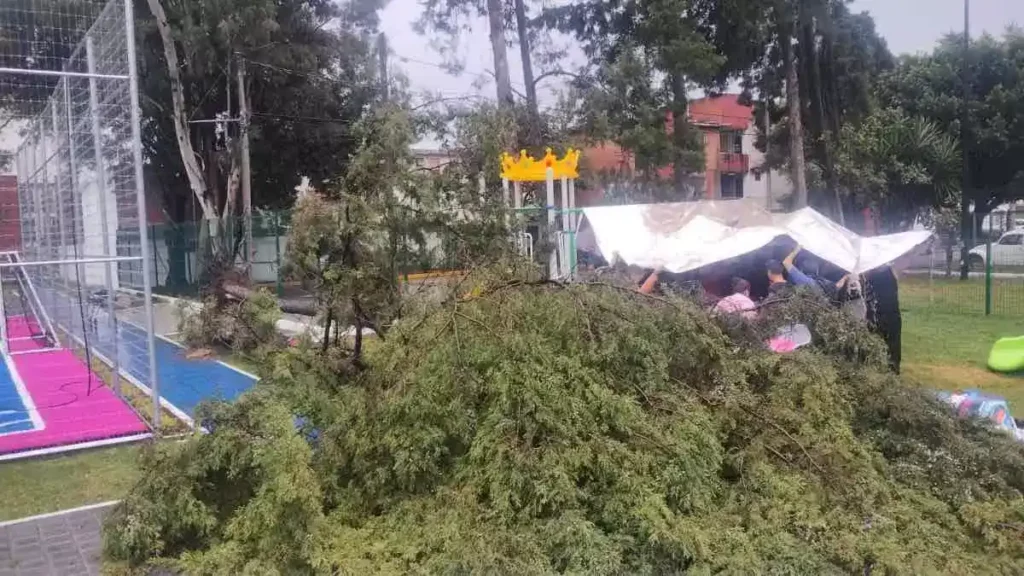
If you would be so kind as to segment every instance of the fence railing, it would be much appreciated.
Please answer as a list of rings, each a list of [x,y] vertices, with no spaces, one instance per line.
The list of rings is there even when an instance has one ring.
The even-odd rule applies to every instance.
[[[961,242],[958,234],[937,234],[928,248],[910,256],[906,263],[901,281],[901,299],[905,305],[949,313],[1008,316],[1024,316],[1024,211],[1011,210],[976,216],[966,242]],[[968,250],[967,261],[968,273],[966,278],[961,278],[962,249],[965,244]]]
[[[203,237],[211,235],[210,221],[192,221],[180,223],[150,224],[151,281],[155,292],[168,295],[194,297],[202,293],[203,285],[208,279],[204,273],[204,259],[201,253]],[[271,288],[281,297],[291,283],[285,270],[292,213],[288,211],[256,212],[252,217],[252,247],[245,246],[243,218],[231,220],[224,224],[215,224],[212,233],[222,245],[234,246],[236,264],[240,266],[246,263],[246,254],[250,255],[249,270],[251,282]],[[399,275],[458,269],[463,265],[457,247],[458,239],[450,230],[439,229],[424,233],[423,245],[410,240],[404,244],[399,257]],[[129,263],[119,269],[119,278],[123,286],[131,287],[141,279],[139,271]],[[129,256],[131,242],[119,242],[119,251]]]

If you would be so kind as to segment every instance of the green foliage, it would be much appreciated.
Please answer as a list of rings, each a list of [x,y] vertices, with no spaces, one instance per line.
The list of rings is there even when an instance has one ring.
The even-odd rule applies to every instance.
[[[239,111],[235,78],[238,62],[245,61],[252,118],[250,131],[253,203],[259,207],[289,207],[303,175],[315,186],[342,173],[359,141],[351,129],[376,93],[370,50],[363,34],[376,26],[375,0],[354,0],[336,3],[323,0],[162,0],[177,45],[188,120],[212,119],[228,110]],[[171,91],[161,42],[146,2],[140,2],[138,14],[141,104],[145,119],[143,141],[150,167],[155,170],[166,209],[175,222],[198,216],[187,213],[191,194],[183,169],[172,121]],[[217,167],[207,171],[207,184],[218,207],[223,205],[230,167],[230,148],[217,140],[213,123],[196,129],[193,143],[204,164]],[[237,144],[237,130],[229,127],[231,139]]]
[[[438,173],[416,169],[410,151],[421,119],[402,107],[388,105],[370,114],[357,128],[364,139],[344,178],[324,195],[312,194],[300,200],[293,214],[286,258],[286,274],[304,283],[316,296],[330,341],[330,327],[335,323],[342,328],[354,326],[358,335],[366,327],[384,337],[394,321],[402,315],[399,276],[423,266],[433,269],[440,260],[452,267],[472,266],[480,257],[489,259],[507,252],[507,232],[498,211],[503,210],[500,193],[481,193],[475,170],[497,161],[498,155],[488,158],[458,152],[452,168]],[[480,125],[467,121],[457,125],[468,133],[461,140],[472,146],[489,118],[483,114]],[[360,357],[361,336],[355,338],[355,360]]]
[[[281,339],[275,324],[281,317],[281,311],[273,294],[268,289],[258,289],[248,298],[242,301],[220,300],[212,297],[205,300],[199,305],[185,304],[179,310],[179,331],[184,342],[192,348],[225,347],[240,352],[254,352],[261,348],[273,346]]]
[[[297,574],[316,567],[323,545],[314,537],[323,531],[322,494],[312,463],[312,450],[302,438],[295,434],[290,413],[282,405],[266,402],[258,391],[241,399],[235,406],[213,405],[202,408],[197,420],[210,428],[211,436],[176,444],[163,444],[145,451],[141,462],[146,473],[126,500],[109,516],[105,548],[107,555],[135,564],[156,556],[178,557],[180,567],[188,574]]]
[[[702,137],[690,124],[687,114],[688,90],[711,83],[721,71],[724,59],[700,30],[701,2],[694,0],[657,0],[653,2],[626,2],[610,5],[604,2],[588,0],[545,9],[541,19],[547,26],[574,35],[590,58],[586,77],[579,78],[577,83],[586,86],[579,127],[593,140],[614,142],[636,155],[636,166],[645,180],[657,179],[656,169],[673,165],[676,200],[683,194],[687,174],[701,171],[704,165]],[[672,117],[672,133],[666,133],[666,121]]]
[[[846,124],[841,131],[836,156],[837,181],[857,205],[876,207],[888,229],[906,228],[923,209],[939,209],[959,205],[960,152],[957,140],[927,119],[909,116],[899,109],[886,109],[875,112],[856,125]]]
[[[971,87],[970,126],[968,141],[962,144],[970,149],[969,168],[972,186],[971,195],[978,203],[978,212],[986,212],[1006,201],[1024,197],[1023,175],[1018,160],[1024,153],[1024,128],[1018,120],[1024,109],[1024,31],[1011,27],[1000,40],[986,35],[972,43],[969,55],[971,66]],[[963,35],[949,35],[929,54],[903,57],[895,69],[882,77],[878,87],[879,95],[884,105],[898,107],[910,115],[926,118],[955,137],[960,137],[963,96],[962,72],[963,56]]]
[[[125,500],[107,526],[108,555],[140,564],[162,556],[195,573],[263,570],[267,573],[585,573],[589,574],[740,573],[1014,573],[1024,556],[1024,449],[982,423],[960,420],[928,392],[909,387],[885,371],[882,345],[862,325],[813,296],[800,294],[765,308],[756,324],[736,324],[735,317],[715,319],[688,300],[645,296],[606,284],[568,286],[528,283],[499,276],[486,278],[476,295],[454,299],[397,325],[363,371],[335,373],[316,352],[301,346],[274,355],[258,388],[233,406],[216,406],[202,420],[211,432],[150,455],[140,487]],[[763,348],[763,335],[795,318],[809,324],[816,344],[790,355],[774,355]],[[303,426],[293,428],[291,414],[303,416]]]

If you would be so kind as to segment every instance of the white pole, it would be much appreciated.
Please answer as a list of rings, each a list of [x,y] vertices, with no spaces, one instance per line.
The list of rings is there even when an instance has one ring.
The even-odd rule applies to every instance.
[[[98,90],[96,79],[89,78],[89,95],[92,137],[93,137],[95,187],[99,200],[100,219],[102,236],[102,248],[104,256],[112,256],[110,245],[107,198],[108,193],[103,151]],[[116,343],[117,339],[117,324],[114,294],[114,282],[112,269],[117,265],[113,263],[103,264],[111,337],[115,343],[111,356],[112,364],[112,387],[119,398],[122,394],[119,370],[119,347]],[[96,69],[93,38],[87,34],[86,41],[87,71],[94,74]],[[69,127],[72,120],[69,106]],[[77,174],[73,177],[77,180]]]
[[[568,181],[569,189],[569,207],[573,212],[570,213],[570,228],[573,232],[577,230],[579,220],[578,215],[575,211],[576,207],[575,184],[575,179],[571,179]]]
[[[522,208],[522,196],[521,183],[517,181],[514,184],[514,202],[513,207],[518,210]]]
[[[10,352],[9,341],[7,333],[7,316],[5,308],[5,294],[3,288],[3,283],[2,279],[3,271],[0,269],[0,342],[2,342],[3,352],[9,354]],[[23,314],[28,313],[23,310]]]
[[[141,114],[138,98],[139,93],[135,43],[134,9],[132,1],[124,1],[125,33],[129,71],[129,82],[132,141],[139,234],[141,246],[143,289],[145,301],[145,327],[147,336],[148,368],[153,405],[153,430],[159,435],[161,407],[156,365],[155,334],[151,282],[151,263],[150,245],[148,239],[147,211],[144,188],[143,157],[141,142]]]
[[[569,209],[568,178],[563,176],[560,181],[561,195],[561,225],[563,231],[571,229],[571,225],[569,219],[570,214]]]
[[[554,183],[554,173],[552,168],[548,167],[546,170],[546,201],[545,210],[547,215],[548,231],[548,235],[549,239],[557,238],[554,233],[555,229],[555,217],[554,206],[555,202]],[[553,245],[549,255],[549,280],[555,280],[558,276],[557,247]]]
[[[25,250],[31,243],[31,232],[30,223],[25,217],[25,212],[29,205],[29,200],[30,196],[28,187],[26,157],[24,145],[18,148],[16,159],[17,184],[18,188],[18,201],[19,219],[21,223],[19,250],[24,254]]]
[[[568,277],[571,272],[569,261],[569,242],[568,231],[571,230],[571,214],[569,211],[568,178],[564,176],[560,179],[561,197],[561,229],[558,234],[560,251],[559,254],[561,277]]]
[[[58,166],[56,194],[56,208],[58,217],[59,237],[60,244],[57,259],[66,259],[66,230],[64,216],[64,201],[60,178],[60,171]],[[74,153],[71,135],[72,122],[69,104],[70,100],[68,80],[65,76],[63,83],[65,116],[68,123],[67,138],[69,161],[71,176],[71,186],[74,187]],[[59,151],[58,136],[59,132],[57,106],[56,98],[53,98],[51,106],[51,123],[54,141]],[[69,282],[66,266],[59,266],[59,274],[66,288]],[[72,190],[72,197],[75,195]]]

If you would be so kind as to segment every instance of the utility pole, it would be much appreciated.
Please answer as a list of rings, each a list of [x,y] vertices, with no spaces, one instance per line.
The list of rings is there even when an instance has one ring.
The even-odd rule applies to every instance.
[[[252,238],[252,214],[251,181],[250,146],[249,137],[250,115],[246,85],[245,58],[239,57],[237,63],[237,93],[239,105],[239,121],[241,145],[241,181],[245,251],[244,260],[246,273],[251,275],[253,247]]]
[[[773,209],[774,205],[772,186],[771,170],[768,164],[770,149],[770,137],[771,131],[769,107],[769,101],[766,95],[763,99],[764,111],[764,123],[765,145],[764,160],[766,184],[766,208],[769,212]]]
[[[971,177],[969,163],[970,154],[969,149],[970,128],[969,123],[969,105],[971,93],[970,64],[970,41],[969,26],[970,0],[964,0],[964,21],[963,44],[962,81],[963,99],[961,113],[961,123],[960,136],[962,155],[961,216],[961,263],[960,280],[966,280],[969,275],[969,266],[968,261],[969,251],[972,247],[968,245],[968,239],[973,237],[973,222],[970,210],[971,190]]]
[[[382,97],[385,102],[389,100],[388,56],[388,45],[386,36],[383,32],[378,35],[377,42],[378,69],[379,79],[381,86]]]

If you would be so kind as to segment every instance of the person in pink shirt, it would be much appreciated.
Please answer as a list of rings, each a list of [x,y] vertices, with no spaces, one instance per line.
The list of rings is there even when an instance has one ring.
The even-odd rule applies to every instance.
[[[731,280],[732,294],[718,301],[714,309],[715,313],[740,313],[744,318],[753,319],[756,315],[756,304],[749,298],[750,287],[750,283],[744,279],[736,277]]]

